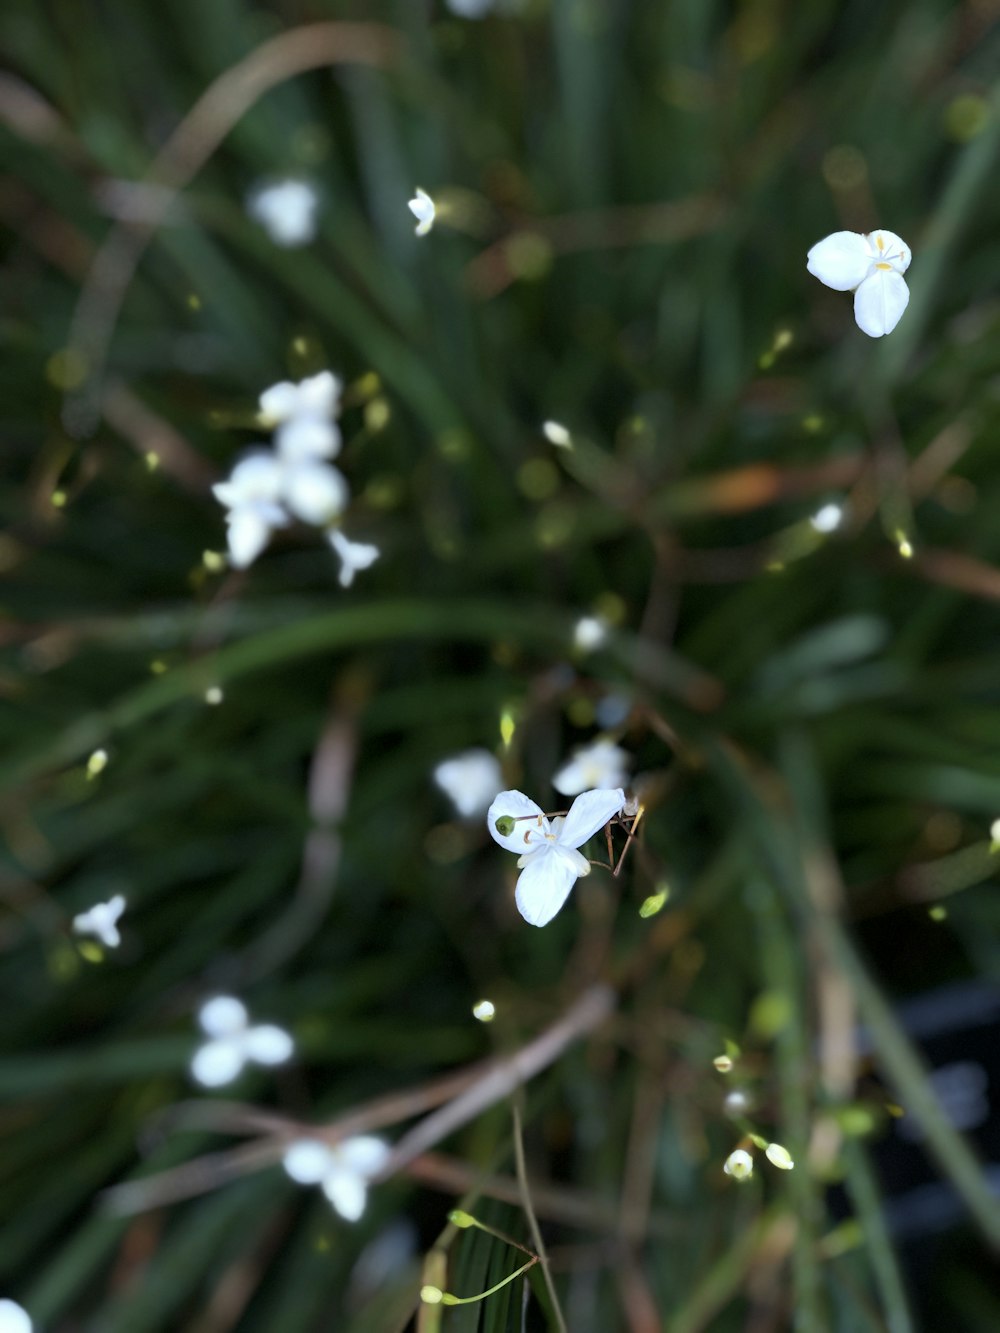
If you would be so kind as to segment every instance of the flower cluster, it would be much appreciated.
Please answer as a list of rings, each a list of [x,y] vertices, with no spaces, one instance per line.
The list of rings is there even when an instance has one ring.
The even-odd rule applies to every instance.
[[[367,568],[378,558],[379,550],[373,545],[349,541],[338,528],[351,496],[345,476],[330,462],[340,452],[341,436],[336,420],[340,410],[341,382],[328,370],[295,384],[285,381],[272,386],[259,396],[260,417],[275,429],[273,450],[259,445],[237,462],[227,481],[213,486],[213,494],[227,509],[229,559],[236,568],[247,568],[265,548],[273,532],[288,525],[293,518],[322,529],[341,563],[339,582],[349,587],[356,572]]]

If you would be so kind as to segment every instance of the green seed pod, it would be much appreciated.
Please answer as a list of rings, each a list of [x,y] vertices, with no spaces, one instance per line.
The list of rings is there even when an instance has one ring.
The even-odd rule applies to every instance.
[[[508,836],[514,832],[516,820],[511,816],[505,815],[497,818],[495,822],[495,827],[498,833],[504,837]]]

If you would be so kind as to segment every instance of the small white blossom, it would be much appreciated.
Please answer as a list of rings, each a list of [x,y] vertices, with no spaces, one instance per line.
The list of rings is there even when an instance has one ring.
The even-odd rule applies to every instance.
[[[271,386],[259,395],[260,413],[265,425],[275,425],[298,418],[319,419],[330,419],[338,414],[343,386],[341,380],[330,371],[324,371],[298,382],[282,381]]]
[[[844,507],[840,504],[831,502],[824,505],[811,516],[810,523],[815,531],[822,534],[827,534],[836,530],[843,522],[845,515]]]
[[[191,1063],[191,1072],[196,1081],[206,1087],[220,1087],[235,1080],[248,1062],[266,1066],[280,1065],[291,1057],[295,1046],[291,1036],[281,1028],[271,1024],[250,1026],[248,1012],[240,1001],[230,996],[216,996],[202,1005],[198,1013],[197,1021],[209,1040],[198,1049]]]
[[[565,817],[546,818],[540,807],[517,790],[503,791],[496,797],[487,814],[488,829],[496,842],[519,857],[517,864],[522,873],[517,882],[515,898],[518,909],[529,925],[545,926],[563,906],[577,878],[590,873],[590,863],[577,849],[620,812],[625,803],[624,791],[620,789],[587,791],[578,796]]]
[[[116,925],[125,908],[126,902],[124,895],[118,894],[105,903],[98,903],[85,912],[74,916],[71,927],[75,933],[97,936],[107,948],[116,948],[120,943],[122,938]]]
[[[32,1333],[33,1323],[27,1312],[16,1302],[8,1298],[0,1299],[0,1333]]]
[[[414,198],[407,202],[410,210],[417,219],[417,224],[415,231],[418,236],[424,236],[430,231],[434,224],[436,216],[436,208],[433,200],[425,191],[418,187]]]
[[[629,754],[608,739],[602,737],[587,746],[577,749],[570,761],[557,771],[552,780],[553,785],[561,794],[571,796],[596,788],[614,788],[624,786],[628,780]]]
[[[228,541],[230,561],[235,568],[247,568],[264,549],[273,531],[287,525],[288,517],[280,502],[285,482],[285,469],[270,451],[260,450],[246,456],[236,463],[228,480],[213,486],[213,494],[227,509]]]
[[[380,550],[376,545],[353,542],[348,539],[338,530],[334,529],[328,535],[331,546],[340,559],[341,567],[338,579],[341,586],[348,587],[353,583],[355,573],[369,568],[380,556]]]
[[[792,1170],[794,1166],[794,1161],[786,1148],[777,1143],[769,1143],[765,1149],[765,1154],[768,1160],[776,1167],[783,1170]]]
[[[807,256],[807,270],[835,291],[855,291],[854,311],[857,325],[870,337],[881,337],[895,329],[908,303],[909,292],[903,276],[910,263],[911,253],[899,236],[889,231],[877,230],[867,235],[846,231],[833,233],[812,247]]]
[[[294,1181],[301,1184],[319,1184],[333,1207],[342,1218],[352,1222],[361,1219],[366,1205],[368,1182],[383,1168],[391,1152],[390,1146],[377,1137],[364,1135],[349,1138],[331,1147],[319,1140],[305,1139],[293,1141],[282,1158],[285,1170]]]
[[[586,653],[591,652],[603,645],[608,636],[609,626],[607,621],[601,616],[587,616],[580,619],[574,627],[574,645],[579,652]]]
[[[316,235],[319,198],[315,188],[307,181],[288,179],[258,187],[251,192],[247,202],[247,210],[251,217],[262,225],[274,243],[284,248],[293,248],[308,244]]]
[[[485,813],[501,788],[503,780],[499,762],[494,754],[483,748],[473,748],[444,760],[437,765],[433,772],[434,781],[453,803],[458,814],[465,818],[477,817]]]
[[[548,441],[556,447],[565,448],[573,447],[571,433],[565,425],[553,420],[546,420],[542,425],[542,432]]]
[[[753,1169],[753,1160],[750,1154],[744,1149],[736,1149],[728,1156],[723,1167],[725,1173],[740,1181],[747,1179],[751,1176]]]

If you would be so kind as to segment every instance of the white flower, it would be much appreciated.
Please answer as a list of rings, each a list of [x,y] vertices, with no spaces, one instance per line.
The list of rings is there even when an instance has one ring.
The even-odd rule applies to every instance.
[[[275,445],[277,453],[282,460],[291,463],[302,461],[332,459],[340,452],[341,436],[339,428],[334,421],[300,414],[279,425],[275,434]]]
[[[614,788],[624,786],[628,780],[629,754],[608,739],[601,738],[586,746],[576,750],[571,760],[554,775],[552,782],[555,789],[564,795],[575,796],[582,792],[597,788]]]
[[[590,873],[590,863],[577,849],[620,812],[625,803],[624,791],[620,789],[588,791],[578,796],[566,816],[549,820],[535,803],[517,790],[502,791],[496,798],[487,813],[487,824],[493,839],[506,849],[519,855],[517,864],[522,873],[517,882],[515,898],[518,909],[529,924],[540,926],[547,924],[561,908],[577,878]]]
[[[26,1311],[12,1299],[0,1299],[0,1333],[32,1333],[33,1323]]]
[[[783,1170],[792,1170],[794,1166],[794,1161],[786,1148],[778,1143],[768,1143],[765,1149],[765,1154],[768,1160],[776,1167]]]
[[[196,1081],[207,1087],[223,1086],[238,1077],[247,1062],[268,1066],[278,1065],[288,1060],[293,1053],[294,1045],[291,1035],[273,1024],[249,1026],[247,1009],[239,1000],[229,996],[217,996],[202,1005],[197,1016],[199,1025],[210,1039],[198,1049],[191,1063],[191,1072]]]
[[[259,395],[260,412],[265,424],[276,425],[296,418],[329,419],[338,414],[343,386],[339,378],[326,370],[296,383],[281,381],[271,386]]]
[[[418,236],[426,235],[433,227],[436,215],[436,210],[434,202],[426,192],[418,187],[414,199],[408,201],[408,207],[417,219],[417,224],[415,231]]]
[[[113,948],[120,944],[122,938],[116,924],[125,909],[126,901],[123,895],[117,894],[107,902],[96,904],[86,912],[76,915],[72,922],[72,929],[79,934],[93,935],[99,938],[106,947]]]
[[[542,425],[542,432],[548,441],[556,447],[567,448],[572,448],[572,435],[566,426],[554,420],[546,420]]]
[[[306,181],[287,179],[258,187],[251,192],[247,202],[247,210],[251,217],[262,225],[274,243],[285,248],[301,247],[315,238],[319,199],[315,188]]]
[[[750,1154],[744,1149],[735,1149],[727,1158],[723,1167],[724,1172],[737,1180],[745,1180],[751,1176],[753,1169],[753,1160]]]
[[[341,560],[339,583],[345,588],[353,583],[355,573],[369,568],[380,556],[380,549],[372,544],[359,543],[350,541],[336,528],[327,535],[332,547]]]
[[[574,627],[574,645],[578,651],[585,653],[595,650],[606,641],[609,629],[609,623],[601,616],[587,616],[580,619]]]
[[[285,481],[285,468],[270,451],[260,450],[246,456],[236,464],[228,480],[213,486],[213,495],[227,508],[228,542],[231,563],[237,568],[247,568],[264,549],[273,531],[287,524],[288,518],[280,502]]]
[[[391,1149],[385,1142],[375,1136],[355,1136],[331,1147],[319,1140],[305,1139],[293,1141],[282,1158],[285,1170],[294,1181],[301,1184],[320,1184],[324,1193],[336,1211],[347,1221],[357,1221],[365,1210],[368,1181],[381,1170],[390,1156]]]
[[[282,498],[289,511],[304,522],[324,527],[343,512],[351,497],[346,480],[336,467],[317,459],[305,459],[284,467],[282,481]]]
[[[503,780],[499,762],[494,754],[483,748],[473,748],[441,761],[433,771],[434,781],[453,803],[458,814],[465,818],[477,817],[485,813],[501,788]]]
[[[843,523],[845,516],[845,510],[843,505],[834,502],[830,502],[823,505],[809,520],[812,527],[817,533],[826,534],[834,532]]]
[[[878,229],[866,236],[848,231],[835,232],[812,247],[807,256],[807,270],[835,291],[855,290],[854,314],[859,327],[871,337],[880,337],[894,330],[908,303],[910,293],[902,276],[910,265],[911,253],[898,234]]]

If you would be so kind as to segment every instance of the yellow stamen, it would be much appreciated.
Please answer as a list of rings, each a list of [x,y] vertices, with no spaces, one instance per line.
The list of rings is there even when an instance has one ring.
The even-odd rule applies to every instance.
[[[891,271],[892,267],[889,263],[882,262],[878,262],[875,266],[877,270]]]
[[[880,234],[876,239],[876,243],[880,251],[884,249],[884,241]]]

